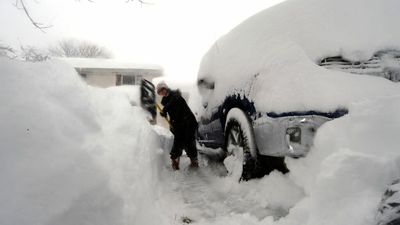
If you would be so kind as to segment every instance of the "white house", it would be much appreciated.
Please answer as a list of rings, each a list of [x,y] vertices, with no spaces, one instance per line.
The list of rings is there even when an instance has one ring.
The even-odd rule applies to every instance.
[[[122,61],[114,59],[83,58],[62,58],[62,59],[73,66],[76,70],[85,80],[89,85],[100,87],[106,87],[123,85],[128,84],[140,84],[140,82],[143,78],[150,81],[154,78],[159,77],[163,75],[163,69],[160,65],[152,64],[135,63],[126,61]]]

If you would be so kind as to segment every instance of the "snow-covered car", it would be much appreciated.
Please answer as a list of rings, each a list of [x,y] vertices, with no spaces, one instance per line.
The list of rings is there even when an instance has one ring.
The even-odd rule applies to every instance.
[[[157,114],[156,107],[156,103],[155,88],[154,84],[149,81],[145,79],[141,79],[140,85],[128,85],[116,86],[108,88],[108,89],[126,96],[132,106],[137,106],[141,107],[148,112],[148,119],[152,124],[156,124],[156,118]]]
[[[376,95],[393,95],[393,89],[383,93],[385,83],[400,80],[400,30],[395,28],[400,16],[396,9],[400,6],[396,1],[386,0],[382,1],[362,0],[343,1],[341,5],[335,1],[321,0],[301,0],[287,1],[261,12],[246,20],[216,42],[203,57],[198,74],[198,87],[202,100],[203,108],[199,111],[200,119],[198,133],[198,144],[209,148],[223,149],[227,156],[233,155],[239,157],[242,178],[247,179],[260,175],[260,170],[267,172],[277,168],[285,172],[284,157],[304,157],[313,145],[313,140],[319,127],[327,122],[344,116],[353,102]],[[359,76],[361,74],[373,76]]]

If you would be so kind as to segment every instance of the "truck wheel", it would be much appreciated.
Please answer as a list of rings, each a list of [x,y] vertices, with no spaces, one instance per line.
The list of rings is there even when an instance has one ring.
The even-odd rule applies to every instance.
[[[257,150],[254,136],[254,132],[249,119],[245,113],[241,110],[237,108],[233,108],[228,112],[225,128],[225,145],[226,157],[224,163],[227,167],[229,173],[239,178],[239,181],[244,180],[248,180],[253,178],[255,168],[257,159]]]

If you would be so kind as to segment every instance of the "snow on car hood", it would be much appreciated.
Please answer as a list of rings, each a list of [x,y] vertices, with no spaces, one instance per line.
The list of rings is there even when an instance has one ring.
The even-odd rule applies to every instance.
[[[107,90],[118,95],[118,94],[125,97],[130,103],[133,106],[141,106],[141,102],[140,97],[141,96],[140,89],[140,85],[123,85],[121,86],[116,86],[108,87]]]
[[[225,99],[227,93],[232,94],[238,92],[247,96],[256,103],[258,111],[273,111],[278,112],[308,110],[334,110],[339,107],[347,107],[350,103],[366,97],[397,95],[399,89],[396,83],[377,77],[355,75],[348,73],[328,70],[318,66],[318,62],[325,57],[340,55],[349,60],[368,60],[376,51],[388,49],[400,49],[400,32],[396,24],[400,19],[400,15],[397,10],[400,6],[400,2],[395,0],[354,0],[350,1],[342,0],[333,1],[325,0],[289,0],[281,4],[261,12],[248,19],[217,41],[204,56],[199,69],[198,80],[203,79],[214,82],[215,89],[208,98],[210,108],[217,106]]]

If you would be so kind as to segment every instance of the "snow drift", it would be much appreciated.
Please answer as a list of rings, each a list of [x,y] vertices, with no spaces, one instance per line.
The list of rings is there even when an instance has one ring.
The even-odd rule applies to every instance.
[[[152,207],[151,200],[157,197],[156,189],[159,169],[162,165],[161,158],[161,144],[157,135],[146,120],[146,115],[141,108],[131,106],[128,96],[119,91],[90,88],[82,81],[73,68],[64,63],[57,61],[41,63],[29,63],[0,58],[0,97],[2,105],[0,112],[0,141],[1,145],[0,158],[0,224],[14,225],[77,224],[115,225],[120,224],[162,224],[161,215],[145,209]]]
[[[101,89],[88,87],[71,67],[58,61],[39,63],[27,63],[0,58],[0,99],[2,104],[0,115],[0,224],[11,225],[69,225],[178,224],[180,216],[194,217],[195,224],[334,225],[375,225],[379,202],[387,186],[400,177],[400,156],[397,138],[400,125],[400,91],[398,85],[380,78],[361,76],[326,70],[315,65],[315,60],[340,53],[349,58],[368,58],[375,50],[398,46],[399,31],[395,29],[398,15],[399,2],[392,0],[377,1],[367,0],[340,1],[292,0],[255,16],[218,41],[203,60],[204,70],[200,70],[200,77],[215,78],[216,85],[224,85],[223,79],[232,80],[235,85],[259,73],[263,80],[255,83],[267,103],[277,110],[318,108],[326,109],[343,103],[349,110],[348,115],[325,124],[318,130],[313,148],[305,158],[285,160],[291,172],[285,175],[275,172],[261,179],[238,184],[234,178],[212,176],[209,167],[202,167],[198,176],[186,176],[184,171],[175,173],[166,169],[161,148],[169,149],[170,143],[159,138],[146,121],[146,114],[138,107],[131,107],[131,97],[117,88]],[[215,103],[224,97],[215,93]],[[298,99],[304,100],[300,106]]]
[[[306,158],[299,160],[287,160],[291,171],[290,177],[305,190],[307,197],[291,210],[294,216],[298,210],[307,215],[303,224],[376,224],[376,218],[379,203],[387,186],[400,177],[400,157],[395,136],[396,132],[400,126],[400,119],[398,112],[400,105],[400,96],[381,98],[377,100],[367,100],[353,104],[350,108],[351,113],[343,118],[328,123],[319,130],[315,141],[315,145]]]

